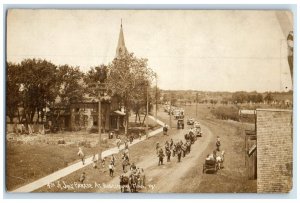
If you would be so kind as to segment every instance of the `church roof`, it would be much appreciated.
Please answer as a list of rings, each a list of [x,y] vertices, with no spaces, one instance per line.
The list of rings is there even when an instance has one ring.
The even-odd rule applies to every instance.
[[[122,56],[123,55],[128,53],[127,49],[125,45],[124,35],[123,32],[122,24],[121,22],[120,35],[119,33],[119,38],[116,50],[116,58],[118,58]]]

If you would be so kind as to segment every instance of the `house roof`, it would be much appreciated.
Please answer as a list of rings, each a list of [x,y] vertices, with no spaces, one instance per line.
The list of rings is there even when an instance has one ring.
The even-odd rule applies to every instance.
[[[114,110],[116,111],[111,112],[117,114],[118,115],[125,116],[127,114],[119,110]]]

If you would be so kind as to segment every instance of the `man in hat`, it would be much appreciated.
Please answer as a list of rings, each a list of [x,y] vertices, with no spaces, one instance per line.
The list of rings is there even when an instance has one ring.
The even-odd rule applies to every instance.
[[[159,161],[158,166],[161,165],[163,165],[163,159],[165,155],[164,156],[163,150],[164,149],[160,148],[158,153]]]
[[[113,177],[114,169],[114,165],[112,161],[111,161],[109,165],[109,168],[110,176]]]

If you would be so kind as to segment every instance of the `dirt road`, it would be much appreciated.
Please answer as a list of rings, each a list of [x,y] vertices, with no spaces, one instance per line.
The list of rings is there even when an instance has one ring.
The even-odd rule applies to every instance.
[[[144,169],[146,176],[146,187],[139,191],[141,192],[154,193],[159,193],[174,192],[173,188],[179,186],[177,185],[181,183],[181,179],[185,177],[190,169],[192,167],[197,164],[202,164],[203,162],[202,158],[204,152],[207,148],[209,143],[214,139],[214,136],[207,126],[201,125],[203,137],[198,137],[196,142],[192,146],[190,155],[189,154],[178,163],[177,161],[177,157],[171,157],[171,162],[166,162],[166,156],[164,160],[164,165],[158,167],[158,158],[156,155],[155,149],[153,149],[153,153],[143,155],[142,161],[135,164],[139,167]],[[118,184],[119,186],[119,176],[117,176],[107,183],[100,188],[99,187],[99,192],[115,192],[119,191]],[[169,139],[173,139],[174,142],[181,140],[185,141],[184,140],[184,135],[188,129],[187,125],[184,130],[178,130],[174,128],[169,132]],[[161,114],[164,120],[169,119],[165,112],[164,114]],[[199,176],[202,176],[202,171],[199,171]],[[163,146],[164,142],[159,145]],[[175,122],[171,125],[175,126]]]
[[[173,139],[175,143],[180,140],[184,140],[184,135],[190,127],[186,125],[186,119],[185,120],[185,130],[176,130],[176,120],[172,118],[172,128],[168,134],[170,136],[164,136],[161,132],[134,145],[129,145],[130,163],[134,162],[137,167],[144,169],[146,177],[146,187],[138,191],[140,192],[153,193],[227,193],[256,192],[256,180],[248,180],[247,175],[247,170],[245,166],[244,139],[243,133],[244,129],[243,124],[238,122],[217,120],[212,115],[207,105],[198,105],[198,115],[195,115],[195,106],[189,106],[185,107],[185,114],[187,118],[193,117],[200,122],[202,129],[203,137],[198,138],[196,142],[192,145],[191,153],[184,158],[182,158],[182,162],[177,163],[177,157],[171,157],[171,162],[167,162],[165,157],[163,166],[158,166],[158,158],[156,154],[156,144],[158,141],[162,147],[167,140]],[[120,192],[119,181],[119,177],[122,173],[121,158],[121,152],[116,155],[116,164],[114,177],[110,177],[107,162],[105,166],[94,169],[92,166],[83,168],[64,177],[58,180],[70,185],[78,184],[78,178],[84,171],[86,174],[86,179],[83,185],[91,185],[92,187],[81,187],[67,188],[63,189],[54,187],[52,188],[44,187],[38,190],[38,192],[102,192]],[[216,173],[202,173],[203,165],[207,154],[211,153],[215,148],[215,141],[217,135],[221,137],[221,149],[225,151],[225,157],[224,168]],[[159,111],[158,114],[159,119],[169,124],[169,116],[164,112]]]

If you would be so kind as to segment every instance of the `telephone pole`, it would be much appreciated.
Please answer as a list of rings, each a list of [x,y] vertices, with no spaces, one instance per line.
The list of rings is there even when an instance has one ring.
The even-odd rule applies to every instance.
[[[148,139],[148,115],[149,111],[148,113],[149,106],[148,102],[149,104],[148,98],[149,100],[148,95],[148,91],[149,93],[148,88],[148,84],[147,87],[147,102],[146,109],[147,107],[146,112],[146,139]]]
[[[100,81],[99,85],[99,89],[98,96],[99,99],[98,104],[98,125],[99,141],[100,153],[100,157],[98,158],[102,158],[102,151],[101,144],[102,138],[101,140],[102,134],[102,113],[101,96],[101,92],[102,94],[105,90],[105,87],[106,83],[101,83]]]
[[[170,103],[169,114],[169,124],[170,130],[172,128],[171,115],[171,101],[170,99]]]
[[[98,106],[98,127],[99,139],[100,155],[99,160],[102,159],[102,155],[101,140],[101,89],[100,91],[101,86],[100,86],[98,95],[99,99]]]
[[[156,108],[155,108],[156,110],[155,115],[156,120],[157,118],[157,110],[158,112],[157,105],[158,107],[157,102],[157,74],[155,74],[156,82],[155,96],[156,102]]]
[[[197,111],[198,107],[197,109],[198,103],[198,91],[196,94],[196,118],[197,116]]]

